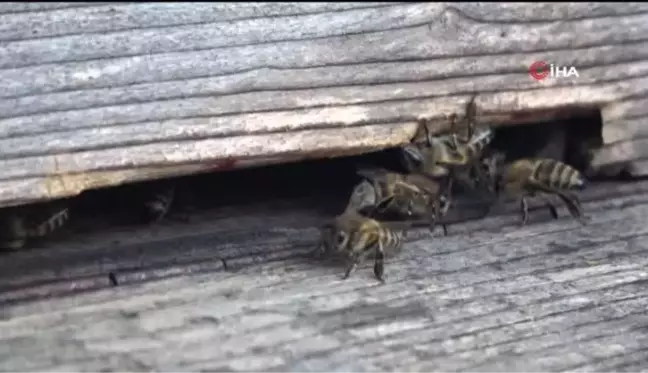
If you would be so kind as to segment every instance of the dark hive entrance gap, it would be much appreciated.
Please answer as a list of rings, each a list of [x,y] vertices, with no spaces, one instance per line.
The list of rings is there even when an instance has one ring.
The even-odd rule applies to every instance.
[[[164,183],[176,184],[175,200],[168,215],[163,222],[187,216],[192,217],[205,213],[223,216],[249,211],[270,214],[277,212],[286,214],[296,210],[304,216],[309,215],[313,218],[299,222],[303,225],[316,224],[341,212],[344,208],[354,185],[360,180],[355,171],[358,166],[375,166],[403,172],[397,149],[388,149],[359,156],[307,161],[262,167],[130,184],[117,187],[89,191],[69,200],[73,213],[71,225],[81,225],[77,232],[100,231],[105,228],[124,225],[147,226],[136,218],[141,210],[142,199],[148,195],[151,187]],[[493,147],[506,153],[509,160],[524,157],[549,157],[565,161],[583,171],[587,169],[587,160],[582,150],[587,143],[597,146],[601,144],[601,118],[597,110],[554,121],[512,126],[496,127]],[[270,228],[269,222],[262,227]],[[196,221],[188,218],[189,223]]]
[[[599,110],[584,111],[580,110],[571,115],[561,119],[527,124],[509,125],[495,128],[495,137],[492,143],[492,148],[505,153],[508,160],[530,157],[549,158],[560,160],[575,167],[581,171],[587,173],[589,177],[595,176],[589,168],[588,149],[596,149],[602,145],[602,122]]]

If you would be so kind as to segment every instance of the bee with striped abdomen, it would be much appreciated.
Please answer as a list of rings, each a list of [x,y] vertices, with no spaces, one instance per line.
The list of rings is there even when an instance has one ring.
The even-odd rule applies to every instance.
[[[477,112],[475,102],[476,94],[473,94],[467,105],[463,121],[467,123],[459,128],[456,114],[451,115],[451,133],[439,136],[433,136],[425,123],[421,125],[413,143],[402,148],[402,160],[406,169],[410,172],[421,173],[437,179],[445,179],[447,184],[446,188],[450,190],[455,179],[461,184],[475,190],[485,186],[490,192],[494,193],[479,162],[485,150],[494,138],[494,132],[488,127],[477,129],[475,119]],[[425,141],[420,141],[421,134],[425,135]]]
[[[47,218],[33,225],[29,232],[29,237],[44,237],[58,230],[68,223],[70,216],[70,211],[68,207],[64,206],[49,212]]]
[[[409,172],[422,173],[434,178],[449,176],[451,168],[464,167],[469,167],[478,162],[483,152],[493,139],[495,133],[490,129],[486,129],[476,132],[469,141],[464,142],[455,136],[449,135],[435,137],[431,137],[429,144],[408,144],[402,148],[402,153],[405,165]]]
[[[463,143],[455,137],[454,141],[451,136],[435,137],[431,139],[431,145],[427,146],[423,144],[410,144],[403,147],[402,158],[409,172],[422,174],[442,182],[448,203],[452,201],[451,193],[455,182],[461,186],[467,187],[470,191],[477,191],[483,200],[484,196],[482,191],[488,191],[489,196],[493,196],[495,192],[493,186],[489,181],[481,162],[484,151],[495,135],[490,128],[476,132],[470,141]]]
[[[565,204],[571,215],[584,225],[587,219],[583,214],[581,203],[577,195],[570,190],[583,190],[586,185],[586,180],[578,170],[562,162],[551,159],[531,159],[527,158],[515,161],[505,166],[499,174],[496,189],[498,194],[504,193],[513,196],[520,196],[522,219],[521,224],[526,225],[528,218],[528,204],[527,197],[532,197],[538,194],[542,196],[553,218],[558,219],[557,210],[553,203],[548,199],[548,195],[557,195]]]
[[[4,249],[15,250],[24,247],[28,240],[46,237],[55,232],[67,224],[70,217],[70,211],[68,207],[55,204],[47,204],[49,205],[29,206],[22,206],[15,208],[4,216],[0,225],[0,237],[1,235],[0,247]]]
[[[384,282],[384,261],[386,255],[398,253],[402,248],[404,239],[404,233],[391,228],[378,221],[362,215],[354,210],[350,209],[334,218],[333,222],[325,226],[322,231],[322,237],[318,249],[320,253],[326,252],[345,255],[347,262],[347,266],[343,278],[347,279],[353,270],[369,256],[373,255],[375,260],[374,267],[374,274],[379,281]]]
[[[448,197],[439,182],[421,175],[413,174],[403,174],[377,168],[361,168],[356,172],[365,179],[354,188],[346,210],[353,209],[369,217],[373,217],[377,214],[382,215],[393,213],[401,217],[426,217],[430,228],[433,233],[438,218],[443,217],[447,212],[449,205]],[[447,235],[447,225],[442,222],[443,233]]]

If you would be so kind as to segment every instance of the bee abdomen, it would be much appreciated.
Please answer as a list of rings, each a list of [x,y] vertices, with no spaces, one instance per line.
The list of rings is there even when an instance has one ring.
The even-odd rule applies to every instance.
[[[469,140],[468,146],[470,150],[473,155],[482,152],[492,141],[494,137],[494,133],[490,127],[481,131],[477,134],[473,136],[473,138]]]
[[[404,239],[403,233],[398,231],[387,228],[383,228],[383,235],[384,239],[383,246],[386,249],[397,249],[401,247],[403,243]]]
[[[65,225],[69,219],[69,208],[63,208],[49,217],[46,221],[38,225],[31,230],[30,236],[37,237],[42,237],[47,235],[59,229]]]
[[[533,178],[544,185],[551,188],[558,189],[583,189],[586,183],[585,180],[580,172],[574,168],[560,161],[548,159],[537,160],[535,167],[534,166]]]

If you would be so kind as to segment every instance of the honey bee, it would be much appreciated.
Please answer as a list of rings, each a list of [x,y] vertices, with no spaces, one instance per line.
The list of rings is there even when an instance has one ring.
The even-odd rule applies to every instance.
[[[429,138],[429,145],[416,144],[412,143],[407,145],[402,148],[402,153],[405,165],[409,172],[422,173],[430,176],[434,178],[439,178],[449,176],[452,168],[463,167],[469,167],[478,162],[485,148],[489,145],[495,135],[491,129],[485,129],[478,132],[468,141],[464,142],[454,135],[448,135]]]
[[[391,228],[385,224],[363,215],[349,208],[343,213],[334,218],[332,223],[326,225],[322,230],[322,236],[317,250],[320,254],[326,252],[340,254],[346,257],[347,265],[343,279],[347,279],[353,270],[369,256],[373,255],[375,260],[374,267],[374,275],[381,282],[385,283],[384,268],[384,261],[386,254],[395,254],[401,250],[404,242],[404,233]]]
[[[2,238],[0,245],[1,249],[17,250],[23,248],[29,239],[40,238],[50,235],[64,226],[68,221],[70,217],[70,209],[66,206],[57,206],[49,205],[41,207],[23,207],[23,211],[15,210],[7,214],[0,225],[0,235]],[[46,215],[45,219],[42,215]]]
[[[453,113],[450,117],[451,127],[453,134],[453,139],[455,147],[459,146],[460,143],[464,144],[470,141],[474,136],[476,129],[476,122],[477,108],[475,101],[477,94],[474,92],[466,106],[466,109],[463,117],[463,121],[467,122],[464,127],[465,127],[466,133],[462,134],[459,127],[460,127],[456,114]]]
[[[528,218],[528,204],[527,197],[541,195],[553,218],[558,219],[557,209],[549,199],[547,195],[557,195],[565,204],[570,214],[582,224],[586,223],[587,218],[583,214],[582,207],[578,196],[569,190],[583,190],[586,185],[586,180],[578,170],[560,161],[542,158],[526,158],[515,161],[504,167],[497,177],[496,188],[497,194],[504,193],[513,196],[520,196],[520,203],[522,216],[521,225],[526,225]]]
[[[361,168],[356,172],[365,179],[354,188],[346,210],[353,209],[371,218],[376,214],[382,215],[392,213],[409,218],[413,216],[418,217],[426,217],[429,224],[429,229],[433,232],[438,218],[443,216],[447,213],[449,206],[448,200],[439,182],[418,174],[403,174],[377,168]],[[447,225],[442,222],[443,233],[447,236]]]
[[[476,128],[475,120],[477,109],[474,101],[477,94],[474,94],[468,103],[464,117],[466,133],[462,133],[463,128],[459,128],[456,114],[450,116],[452,133],[439,136],[432,136],[425,123],[419,127],[424,129],[419,131],[418,137],[410,144],[402,148],[402,160],[408,172],[422,173],[436,179],[445,179],[447,184],[446,188],[451,191],[454,180],[474,190],[485,185],[490,192],[494,193],[483,169],[479,163],[485,150],[494,138],[494,132],[489,127]],[[420,133],[424,133],[426,142],[419,141]]]
[[[495,135],[491,129],[484,129],[474,134],[471,140],[465,143],[452,136],[433,137],[429,146],[414,143],[406,145],[402,149],[404,163],[409,172],[422,174],[439,181],[443,184],[448,205],[451,203],[454,182],[473,191],[478,191],[481,198],[485,197],[482,191],[488,192],[489,200],[494,196],[495,192],[493,186],[484,170],[483,165],[480,164],[484,151]]]
[[[453,113],[449,116],[450,128],[449,134],[438,136],[434,136],[430,130],[428,120],[424,119],[421,120],[418,130],[412,142],[415,143],[424,143],[430,146],[434,140],[432,139],[435,137],[441,137],[451,141],[451,145],[455,147],[462,143],[466,143],[472,139],[476,129],[476,123],[475,119],[477,114],[477,108],[475,103],[476,93],[474,93],[471,97],[466,106],[465,112],[461,121],[459,121],[456,113]]]
[[[144,205],[149,222],[157,222],[166,216],[169,211],[174,200],[175,192],[175,187],[172,185],[164,185],[163,187],[154,189],[154,193],[145,199]]]

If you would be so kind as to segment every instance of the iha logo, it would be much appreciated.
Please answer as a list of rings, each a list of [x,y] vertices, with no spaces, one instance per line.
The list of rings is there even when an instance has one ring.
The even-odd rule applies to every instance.
[[[548,77],[555,78],[565,78],[573,76],[579,77],[576,67],[572,66],[562,66],[554,64],[553,63],[549,64],[543,61],[536,61],[531,64],[529,68],[529,73],[532,78],[538,81],[540,81]]]

